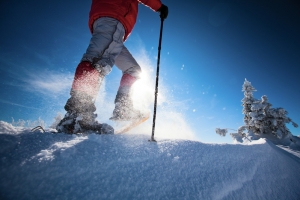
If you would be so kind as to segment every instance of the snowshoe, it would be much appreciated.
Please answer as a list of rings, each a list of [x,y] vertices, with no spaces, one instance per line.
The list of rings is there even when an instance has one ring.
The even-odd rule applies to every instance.
[[[65,117],[57,126],[57,131],[60,132],[69,134],[86,133],[108,134],[114,134],[114,128],[109,125],[105,123],[100,124],[100,123],[94,120],[90,121],[90,123],[88,123],[88,121],[85,117],[79,116],[73,113],[67,113]]]
[[[136,127],[149,119],[150,115],[150,112],[144,115],[143,116],[143,117],[131,120],[132,121],[123,122],[117,121],[117,123],[121,123],[121,125],[118,125],[120,126],[116,128],[115,133],[116,134],[125,133]]]

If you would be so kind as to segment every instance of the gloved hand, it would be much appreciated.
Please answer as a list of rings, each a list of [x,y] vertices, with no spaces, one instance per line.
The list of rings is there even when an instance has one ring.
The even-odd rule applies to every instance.
[[[166,19],[168,15],[168,7],[166,5],[162,4],[162,6],[156,11],[160,12],[160,15],[161,19]]]

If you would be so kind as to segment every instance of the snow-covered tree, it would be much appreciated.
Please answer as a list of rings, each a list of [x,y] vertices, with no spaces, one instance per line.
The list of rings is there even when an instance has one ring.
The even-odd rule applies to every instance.
[[[244,93],[244,98],[242,99],[243,113],[245,115],[244,118],[244,123],[248,126],[251,120],[251,116],[250,115],[251,111],[251,107],[253,103],[257,101],[253,96],[253,92],[257,91],[256,90],[251,84],[250,82],[245,79],[245,81],[243,85],[242,90]]]
[[[236,133],[230,133],[234,140],[240,140],[241,136],[244,137],[250,141],[249,137],[253,139],[265,137],[275,136],[279,139],[285,139],[287,136],[292,142],[294,137],[286,126],[286,124],[291,122],[294,127],[298,127],[298,125],[294,122],[287,116],[288,112],[282,108],[272,108],[272,104],[268,100],[267,96],[263,95],[260,100],[254,98],[253,93],[257,90],[250,84],[252,83],[245,79],[242,89],[244,93],[244,97],[242,100],[243,111],[244,117],[244,125],[239,128]],[[217,128],[216,133],[222,136],[225,136],[227,132],[227,129],[221,129]],[[243,132],[246,131],[246,133]]]

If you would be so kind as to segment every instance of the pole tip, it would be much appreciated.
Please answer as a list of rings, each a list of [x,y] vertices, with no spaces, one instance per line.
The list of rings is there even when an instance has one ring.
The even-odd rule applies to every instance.
[[[152,135],[151,139],[147,140],[150,142],[157,142]]]

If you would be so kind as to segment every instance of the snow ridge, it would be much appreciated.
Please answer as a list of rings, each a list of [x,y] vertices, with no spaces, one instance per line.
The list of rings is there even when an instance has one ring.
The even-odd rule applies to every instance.
[[[159,139],[157,143],[148,142],[149,137],[142,135],[99,135],[93,134],[82,136],[34,132],[23,131],[16,134],[0,134],[0,199],[30,199],[34,198],[43,199],[299,199],[300,193],[298,186],[300,185],[300,159],[267,141],[262,139],[253,144],[242,145],[216,144],[206,144],[194,141]]]

